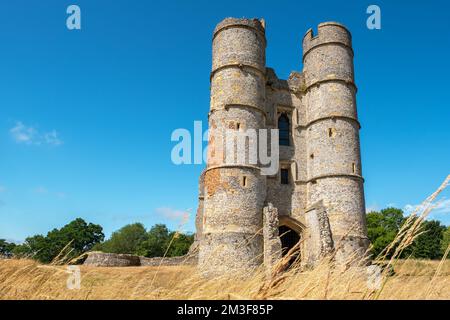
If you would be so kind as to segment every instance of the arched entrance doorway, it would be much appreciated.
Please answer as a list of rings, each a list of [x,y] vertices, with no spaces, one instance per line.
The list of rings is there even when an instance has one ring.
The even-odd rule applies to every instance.
[[[300,222],[293,218],[286,216],[288,217],[280,217],[279,235],[280,237],[282,249],[282,256],[284,256],[295,246],[301,241],[301,236],[304,226]],[[289,265],[291,265],[297,260],[301,258],[301,253],[300,248],[292,256],[290,260]]]

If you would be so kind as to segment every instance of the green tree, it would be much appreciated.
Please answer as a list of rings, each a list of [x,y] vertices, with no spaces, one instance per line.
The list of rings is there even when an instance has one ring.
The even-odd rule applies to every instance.
[[[10,243],[8,242],[4,239],[0,239],[0,256],[9,257],[11,257],[13,253],[13,251],[16,246],[14,243]]]
[[[444,232],[443,234],[443,238],[441,244],[441,249],[442,255],[444,255],[446,251],[450,244],[450,226],[448,226]],[[450,259],[450,253],[447,257],[447,259]]]
[[[104,240],[104,236],[101,226],[91,223],[87,224],[83,219],[78,218],[59,229],[54,229],[46,234],[48,236],[38,235],[26,238],[25,242],[21,245],[16,246],[13,251],[15,255],[22,256],[31,257],[45,263],[51,262],[68,245],[68,251],[71,250],[69,257],[75,257],[91,249],[96,244]]]
[[[50,245],[51,245],[44,236],[40,235],[36,235],[34,236],[26,238],[23,244],[16,246],[13,251],[14,255],[18,257],[34,258],[42,262],[47,262],[51,261],[52,257]]]
[[[184,255],[188,253],[189,249],[192,244],[194,240],[194,235],[192,234],[185,234],[173,232],[170,233],[170,238],[172,239],[173,237],[173,240],[168,251],[167,256],[171,257]]]
[[[143,242],[147,240],[148,236],[145,227],[140,223],[136,223],[134,224],[130,224],[123,227],[117,231],[112,234],[110,239],[94,247],[94,250],[97,250],[110,253],[131,254],[139,254],[140,248]]]
[[[155,224],[149,231],[147,235],[148,236],[147,240],[143,242],[140,248],[140,254],[141,254],[147,257],[162,257],[166,251],[171,238],[170,233],[167,227],[163,224]]]
[[[171,231],[163,224],[155,224],[147,233],[142,223],[137,223],[128,225],[113,233],[110,239],[96,246],[92,249],[110,253],[122,253],[139,255],[147,257],[161,257],[165,255],[169,257],[185,255],[194,239],[194,235],[180,233]]]
[[[430,221],[424,221],[421,227],[421,233],[413,242],[410,247],[406,248],[403,257],[411,256],[412,258],[425,259],[440,259],[442,256],[442,242],[444,234],[446,227],[441,225],[439,221],[432,220]]]
[[[403,215],[403,211],[400,209],[390,207],[382,210],[379,212],[374,211],[367,214],[367,221],[368,237],[372,244],[372,254],[375,258],[377,256],[393,241],[405,219],[404,219]]]

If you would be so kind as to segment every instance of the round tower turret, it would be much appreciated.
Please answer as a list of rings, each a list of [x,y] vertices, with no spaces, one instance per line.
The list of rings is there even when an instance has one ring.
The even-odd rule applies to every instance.
[[[262,262],[263,244],[261,232],[262,224],[262,212],[266,191],[266,179],[261,174],[259,165],[250,161],[249,152],[249,143],[245,144],[245,156],[242,162],[238,157],[231,161],[227,156],[232,155],[237,156],[236,150],[226,148],[227,135],[231,133],[244,134],[253,128],[256,132],[265,126],[265,48],[266,44],[264,25],[260,20],[227,18],[218,24],[214,32],[211,80],[211,95],[209,121],[208,161],[204,176],[203,226],[199,252],[199,266],[205,273],[216,274],[242,269],[248,269],[257,266]]]
[[[368,243],[365,218],[365,207],[361,163],[359,133],[360,125],[357,118],[355,95],[357,90],[354,83],[353,52],[350,32],[342,25],[334,22],[327,22],[318,25],[318,33],[315,37],[310,29],[303,38],[303,57],[305,84],[305,99],[307,123],[307,181],[308,203],[311,206],[322,200],[328,215],[335,245],[339,249],[337,257],[343,260],[357,252],[364,253],[367,248]]]

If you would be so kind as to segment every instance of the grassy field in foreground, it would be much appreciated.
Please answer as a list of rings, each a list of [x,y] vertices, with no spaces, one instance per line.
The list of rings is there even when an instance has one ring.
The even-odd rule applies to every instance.
[[[208,280],[197,275],[194,268],[188,266],[107,268],[80,266],[81,276],[81,289],[67,289],[67,282],[69,275],[66,266],[56,266],[42,265],[30,260],[0,260],[0,299],[428,299],[450,299],[450,261],[444,261],[437,276],[436,272],[440,261],[399,260],[394,263],[395,274],[387,277],[385,282],[379,290],[367,288],[367,275],[362,268],[339,271],[324,265],[308,272],[287,272],[277,285],[267,290],[263,289],[263,276],[259,273],[247,280],[219,278]]]
[[[80,266],[80,288],[68,289],[71,278],[67,266],[43,265],[31,260],[22,259],[0,260],[0,299],[443,299],[450,300],[450,261],[446,259],[450,252],[450,245],[446,250],[441,261],[400,260],[402,253],[422,231],[421,227],[429,213],[434,207],[433,202],[441,191],[445,189],[450,182],[450,174],[438,189],[421,204],[404,222],[394,240],[372,261],[377,265],[384,266],[380,273],[373,272],[374,268],[368,268],[366,258],[355,255],[344,262],[336,263],[335,254],[342,243],[336,242],[334,252],[325,256],[311,271],[298,265],[287,270],[288,265],[299,246],[299,242],[266,273],[262,270],[251,271],[247,270],[235,275],[227,273],[219,277],[211,278],[204,278],[196,272],[196,268],[187,266],[106,268]]]

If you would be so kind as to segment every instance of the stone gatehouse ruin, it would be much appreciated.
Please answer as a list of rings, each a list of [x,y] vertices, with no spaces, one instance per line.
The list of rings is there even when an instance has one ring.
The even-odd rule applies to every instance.
[[[329,22],[319,24],[317,34],[309,29],[303,39],[303,72],[291,72],[287,80],[279,79],[274,70],[266,66],[266,48],[265,25],[264,20],[227,18],[218,24],[213,33],[210,112],[208,128],[216,130],[214,136],[210,135],[207,166],[201,175],[199,186],[199,202],[196,220],[197,233],[194,247],[198,248],[198,263],[202,269],[217,274],[232,270],[253,268],[262,264],[272,264],[277,254],[282,254],[301,240],[300,250],[302,263],[314,265],[324,254],[336,250],[336,259],[344,259],[351,255],[363,255],[368,245],[365,217],[365,209],[359,138],[360,123],[358,122],[355,97],[357,89],[354,80],[353,54],[351,34],[341,23]],[[224,159],[210,161],[219,140],[224,140],[224,128],[239,131],[251,129],[279,129],[279,168],[277,174],[261,175],[261,165],[247,162],[229,165]]]

